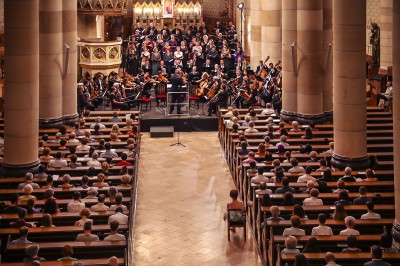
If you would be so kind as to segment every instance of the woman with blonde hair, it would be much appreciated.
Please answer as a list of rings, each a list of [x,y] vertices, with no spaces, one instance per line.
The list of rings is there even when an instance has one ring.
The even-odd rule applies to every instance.
[[[122,133],[120,130],[119,126],[118,124],[114,124],[112,127],[111,133],[116,133],[117,135],[121,135]]]
[[[27,184],[23,189],[23,191],[24,195],[20,196],[19,199],[19,204],[22,205],[27,205],[27,201],[31,199],[33,199],[35,201],[38,199],[35,196],[31,195],[33,191],[33,187],[29,184]]]
[[[69,174],[65,174],[62,178],[63,182],[64,183],[58,186],[61,188],[69,188],[74,187],[72,186],[74,185],[70,184],[71,178]]]
[[[93,219],[89,219],[91,213],[89,209],[90,208],[83,208],[79,213],[81,219],[75,222],[75,226],[82,226],[87,222],[89,222],[93,224]]]
[[[103,173],[99,173],[97,176],[97,182],[94,182],[93,185],[95,187],[108,187],[109,185],[108,183],[104,182],[105,179],[105,175]]]

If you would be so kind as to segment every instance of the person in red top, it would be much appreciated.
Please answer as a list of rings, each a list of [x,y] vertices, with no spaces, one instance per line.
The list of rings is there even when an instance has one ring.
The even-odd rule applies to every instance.
[[[116,164],[118,166],[132,166],[132,164],[130,162],[126,161],[128,157],[126,153],[122,153],[121,156],[121,161]]]

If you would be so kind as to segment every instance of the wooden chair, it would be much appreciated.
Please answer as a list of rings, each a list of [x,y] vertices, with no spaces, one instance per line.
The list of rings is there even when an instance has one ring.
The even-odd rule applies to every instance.
[[[150,111],[152,106],[151,105],[152,98],[151,100],[151,98],[147,98],[143,97],[139,99],[138,110],[142,109],[142,108],[144,104],[146,108],[146,112],[148,109],[149,104],[150,106]]]
[[[233,228],[242,227],[243,229],[243,233],[244,241],[246,241],[246,211],[243,209],[230,209],[228,207],[227,217],[227,227],[228,237],[228,241],[230,241],[230,230],[233,226]],[[231,213],[242,213],[242,217],[241,221],[235,221],[231,220]]]
[[[166,105],[167,95],[167,84],[164,82],[162,82],[157,85],[155,93],[156,95],[157,108],[158,107],[160,102],[163,102],[165,106]]]
[[[196,103],[197,107],[197,109],[200,109],[200,98],[201,97],[197,96],[196,91],[198,87],[197,85],[190,85],[189,98],[189,102],[190,104],[193,100]]]

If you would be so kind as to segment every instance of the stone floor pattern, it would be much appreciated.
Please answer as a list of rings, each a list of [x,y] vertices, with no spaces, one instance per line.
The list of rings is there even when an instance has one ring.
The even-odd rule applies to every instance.
[[[234,186],[230,173],[222,153],[216,132],[203,132],[199,133],[181,133],[181,140],[185,147],[169,145],[176,142],[176,138],[150,138],[147,132],[143,134],[139,170],[139,186],[137,212],[135,228],[134,255],[135,265],[260,265],[254,243],[250,233],[247,234],[247,242],[243,241],[242,229],[238,229],[236,234],[231,235],[231,242],[227,241],[226,225],[222,218],[226,208],[226,204],[230,201],[229,192]]]

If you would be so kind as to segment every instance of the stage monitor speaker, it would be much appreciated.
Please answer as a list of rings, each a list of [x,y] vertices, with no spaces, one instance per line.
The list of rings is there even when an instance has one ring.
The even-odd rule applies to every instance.
[[[150,127],[150,137],[153,138],[169,137],[173,137],[174,135],[174,127],[172,126],[164,126],[162,127]]]

